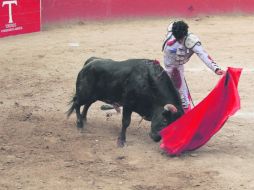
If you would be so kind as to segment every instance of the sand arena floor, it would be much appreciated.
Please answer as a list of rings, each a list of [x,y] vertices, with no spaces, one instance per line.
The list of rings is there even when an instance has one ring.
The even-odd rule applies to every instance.
[[[225,124],[224,128],[204,146],[196,151],[177,157],[169,157],[160,150],[158,143],[154,143],[148,136],[150,128],[149,122],[144,122],[138,127],[140,117],[134,113],[132,117],[132,122],[127,131],[127,146],[120,148],[116,148],[116,140],[120,129],[121,115],[114,115],[107,120],[105,112],[98,110],[102,102],[93,104],[88,115],[88,124],[84,133],[79,133],[75,127],[75,113],[67,121],[65,112],[68,108],[67,104],[74,92],[76,77],[85,60],[91,56],[96,56],[121,60],[132,58],[145,58],[156,59],[162,62],[161,46],[169,20],[164,18],[127,20],[100,22],[81,22],[46,26],[42,32],[0,39],[0,180],[0,190],[28,189],[57,190],[95,190],[99,189],[112,190],[186,190],[190,189],[205,190],[215,189],[220,190],[230,190],[254,189],[254,102],[254,71],[253,67],[254,53],[253,45],[254,39],[254,16],[237,16],[218,16],[187,19],[191,31],[199,36],[204,47],[219,65],[224,68],[228,66],[244,68],[239,85],[242,107],[240,111]],[[217,83],[219,77],[214,74],[194,55],[191,60],[186,66],[186,77],[195,103],[201,101]]]

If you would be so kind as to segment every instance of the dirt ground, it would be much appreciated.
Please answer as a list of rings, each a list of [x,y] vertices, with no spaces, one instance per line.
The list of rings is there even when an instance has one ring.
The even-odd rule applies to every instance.
[[[82,22],[45,26],[42,32],[0,39],[0,181],[0,190],[32,189],[55,190],[157,190],[187,190],[191,189],[204,190],[212,189],[219,190],[229,190],[254,189],[254,123],[252,119],[254,115],[254,93],[253,89],[254,83],[253,67],[254,53],[253,45],[254,39],[254,16],[232,15],[230,16],[219,16],[203,17],[187,19],[191,31],[199,36],[204,47],[219,65],[225,69],[229,66],[244,68],[239,85],[239,90],[242,108],[236,115],[230,118],[222,129],[204,146],[196,151],[184,154],[178,157],[171,157],[165,154],[159,147],[159,143],[155,143],[149,138],[150,122],[143,122],[138,126],[140,118],[137,114],[133,114],[131,126],[127,129],[127,145],[123,148],[117,148],[116,143],[117,137],[120,130],[121,115],[117,115],[107,118],[106,113],[98,109],[103,102],[98,102],[92,105],[88,114],[88,123],[83,134],[75,128],[75,113],[67,121],[65,112],[69,108],[67,104],[74,92],[76,77],[85,60],[91,56],[96,56],[121,60],[132,58],[145,58],[156,59],[163,63],[161,48],[167,26],[170,20],[165,18],[157,18],[95,22]],[[213,88],[220,78],[214,74],[194,55],[191,60],[186,66],[186,76],[195,104],[202,100]]]

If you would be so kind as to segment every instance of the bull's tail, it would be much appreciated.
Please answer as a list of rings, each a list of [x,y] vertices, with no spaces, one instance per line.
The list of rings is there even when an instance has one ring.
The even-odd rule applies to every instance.
[[[71,104],[71,106],[67,112],[66,111],[67,117],[68,119],[69,117],[73,112],[75,110],[76,104],[76,100],[77,98],[75,94],[72,99],[69,103],[70,106]]]

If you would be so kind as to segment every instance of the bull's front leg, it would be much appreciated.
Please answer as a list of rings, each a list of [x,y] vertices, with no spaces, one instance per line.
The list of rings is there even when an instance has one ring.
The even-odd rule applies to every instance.
[[[131,120],[131,116],[132,112],[131,109],[129,109],[125,107],[123,107],[122,120],[122,128],[119,136],[118,139],[117,143],[118,147],[123,147],[126,141],[126,130],[127,128],[130,124]]]

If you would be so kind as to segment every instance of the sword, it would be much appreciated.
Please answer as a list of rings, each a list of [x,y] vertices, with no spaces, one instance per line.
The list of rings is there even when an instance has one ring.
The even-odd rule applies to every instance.
[[[185,83],[187,87],[189,97],[191,101],[193,107],[195,107],[193,100],[191,96],[189,88],[186,80],[184,76]]]

